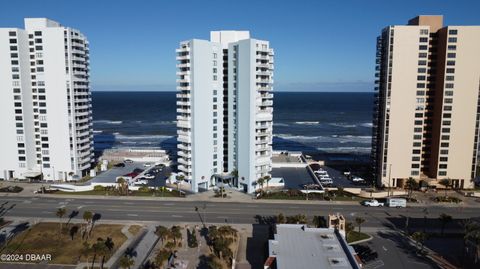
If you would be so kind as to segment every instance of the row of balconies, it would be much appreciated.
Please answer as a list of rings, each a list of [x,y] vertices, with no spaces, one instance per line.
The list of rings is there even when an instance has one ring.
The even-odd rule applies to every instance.
[[[191,173],[192,171],[191,165],[190,167],[188,166],[182,165],[178,165],[178,170],[183,171],[181,172]]]
[[[175,95],[177,96],[175,97],[180,98],[189,98],[187,99],[191,98],[191,94],[183,94],[179,93]]]

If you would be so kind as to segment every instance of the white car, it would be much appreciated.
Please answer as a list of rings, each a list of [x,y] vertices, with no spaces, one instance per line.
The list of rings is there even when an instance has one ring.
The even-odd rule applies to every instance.
[[[154,175],[150,174],[144,174],[143,177],[147,179],[153,179],[156,177]]]
[[[367,200],[363,202],[363,205],[370,207],[383,207],[384,205],[385,204],[377,201],[378,200],[373,199],[371,200]]]
[[[146,163],[142,166],[146,167],[150,167],[153,165],[149,163]]]
[[[328,175],[328,172],[324,170],[318,170],[313,172],[316,174],[321,175]]]
[[[357,177],[353,177],[352,180],[352,182],[364,182],[365,180],[363,178]]]

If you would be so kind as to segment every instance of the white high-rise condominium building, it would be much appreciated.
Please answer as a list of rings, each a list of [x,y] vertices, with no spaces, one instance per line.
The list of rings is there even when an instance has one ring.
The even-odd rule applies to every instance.
[[[89,48],[87,38],[77,30],[63,26],[56,22],[43,18],[26,18],[25,29],[13,28],[0,28],[0,101],[0,121],[2,125],[0,136],[0,178],[8,180],[14,178],[42,178],[46,180],[67,180],[75,176],[83,176],[87,174],[93,161],[93,141],[91,95],[89,88]]]
[[[178,168],[195,192],[201,189],[206,189],[220,181],[227,182],[232,186],[250,193],[258,187],[257,179],[270,175],[272,150],[273,82],[273,52],[268,41],[251,39],[248,31],[213,31],[210,41],[194,39],[180,43],[180,48],[176,50],[178,63],[177,96],[178,158]]]
[[[377,42],[377,80],[372,149],[374,172],[378,185],[389,187],[404,187],[408,178],[435,184],[438,180],[450,179],[453,188],[473,188],[476,171],[478,150],[480,105],[479,99],[480,79],[480,26],[443,26],[443,16],[419,16],[409,21],[408,25],[398,25],[385,27]]]

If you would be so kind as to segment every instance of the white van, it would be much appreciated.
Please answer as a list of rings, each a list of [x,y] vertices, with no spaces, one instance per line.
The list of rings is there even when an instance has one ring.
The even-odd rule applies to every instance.
[[[404,198],[387,198],[387,202],[386,203],[388,207],[405,208],[407,203],[406,199]]]

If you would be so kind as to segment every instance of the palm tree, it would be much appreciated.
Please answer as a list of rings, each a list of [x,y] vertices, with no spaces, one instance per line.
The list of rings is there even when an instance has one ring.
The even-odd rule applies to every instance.
[[[443,237],[444,233],[444,229],[448,222],[452,221],[452,216],[448,215],[444,213],[442,213],[441,215],[440,213],[439,219],[441,222],[441,234]]]
[[[113,238],[108,237],[107,238],[103,243],[104,243],[104,248],[102,249],[101,247],[102,253],[101,251],[102,258],[101,265],[101,269],[103,269],[105,260],[105,256],[109,253],[111,253],[114,247],[114,243],[112,239]]]
[[[439,183],[440,184],[444,186],[445,188],[445,197],[449,196],[448,195],[447,192],[448,188],[451,184],[451,180],[448,178],[447,178],[440,180]]]
[[[263,177],[265,182],[267,183],[267,189],[270,187],[268,186],[269,182],[271,179],[272,178],[268,175]]]
[[[353,231],[354,231],[355,226],[354,225],[353,223],[349,222],[347,222],[345,226],[345,231],[346,239],[348,239],[349,234]]]
[[[361,230],[361,226],[365,221],[366,220],[360,217],[356,217],[355,220],[355,221],[358,226],[358,231],[360,234]]]
[[[86,233],[88,239],[87,228],[93,218],[93,213],[90,211],[85,211],[83,215],[83,219],[85,222],[84,236]]]
[[[406,186],[408,190],[408,197],[410,198],[412,194],[414,189],[418,188],[418,184],[416,180],[411,177],[409,177],[406,182]]]
[[[119,261],[119,263],[120,267],[126,269],[130,269],[134,264],[134,260],[129,256],[123,256]]]
[[[259,178],[257,181],[258,184],[261,185],[262,190],[263,188],[263,186],[265,182],[265,178],[261,177],[263,178]]]
[[[174,240],[174,243],[177,244],[177,239],[182,239],[181,228],[182,227],[176,226],[172,226],[170,230],[171,232],[171,234]]]
[[[169,229],[164,226],[159,225],[159,226],[156,227],[155,234],[161,239],[162,243],[163,244],[166,239],[167,239],[170,234],[170,233]]]
[[[95,242],[92,246],[92,250],[94,255],[92,261],[92,268],[94,268],[94,266],[97,255],[102,255],[103,257],[103,253],[106,253],[107,249],[102,238],[98,238],[96,244]],[[103,267],[103,260],[102,262],[102,269]]]
[[[286,222],[285,215],[284,217],[283,213],[279,213],[276,219],[277,224],[283,224]]]
[[[92,250],[91,246],[90,245],[87,241],[84,241],[82,245],[82,247],[80,251],[80,255],[79,259],[80,261],[81,257],[85,256],[87,260],[87,265],[88,263],[88,257],[90,254]]]
[[[66,208],[62,207],[60,208],[58,208],[56,212],[56,216],[59,217],[60,221],[59,220],[60,226],[60,232],[62,229],[62,224],[63,226],[62,219],[66,214],[67,212]]]
[[[412,237],[414,240],[416,244],[416,248],[418,249],[418,244],[420,243],[422,247],[420,251],[423,251],[423,244],[426,239],[426,234],[422,232],[414,232],[412,235]]]
[[[123,177],[119,177],[117,180],[118,187],[120,194],[121,195],[122,195],[125,189],[126,181]],[[127,190],[127,194],[128,196],[128,192]]]

